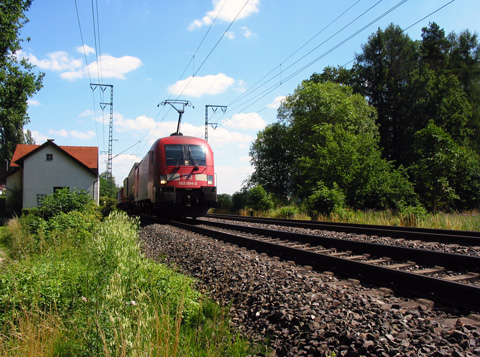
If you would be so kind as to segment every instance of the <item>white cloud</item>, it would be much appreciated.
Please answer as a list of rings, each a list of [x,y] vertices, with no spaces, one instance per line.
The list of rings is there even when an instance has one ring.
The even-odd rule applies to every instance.
[[[239,92],[240,93],[244,93],[246,90],[246,82],[242,80],[238,80],[236,84],[237,84],[235,90]]]
[[[44,143],[45,142],[46,142],[49,137],[46,136],[37,131],[31,131],[33,139],[34,139],[35,143],[39,145]]]
[[[86,110],[80,114],[79,117],[94,117],[95,114],[94,111],[90,110]]]
[[[91,131],[83,132],[76,130],[74,130],[68,131],[64,129],[56,130],[51,129],[50,128],[49,133],[54,135],[66,138],[68,137],[72,137],[77,139],[88,140],[96,136],[95,132]]]
[[[114,125],[117,131],[121,132],[134,131],[150,130],[155,128],[157,124],[153,118],[150,118],[144,115],[139,116],[134,119],[128,119],[118,113],[114,113]]]
[[[255,35],[250,29],[245,26],[243,27],[241,27],[242,34],[245,38],[249,38],[253,36],[255,36]]]
[[[282,101],[285,100],[286,96],[277,96],[271,103],[266,106],[273,109],[278,109],[280,106]]]
[[[229,119],[224,122],[224,126],[228,126],[237,129],[253,129],[260,130],[265,129],[266,123],[261,116],[257,113],[240,113],[235,115],[230,119]]]
[[[47,58],[40,60],[32,54],[26,54],[22,53],[21,56],[28,58],[29,62],[41,69],[48,70],[56,71],[58,72],[63,71],[67,71],[75,70],[81,67],[83,63],[81,59],[72,58],[67,52],[61,51],[55,51],[57,52],[48,53],[46,56]]]
[[[82,45],[84,46],[79,46],[75,48],[77,51],[79,53],[87,55],[95,53],[95,49],[86,45]]]
[[[125,74],[139,68],[143,63],[139,58],[131,56],[125,56],[117,58],[109,55],[102,55],[99,59],[99,66],[97,66],[97,61],[91,63],[86,67],[81,68],[81,69],[64,72],[60,74],[61,77],[72,81],[78,79],[87,78],[90,73],[90,77],[98,77],[98,69],[100,69],[102,79],[103,78],[107,78],[126,79]]]
[[[68,135],[68,134],[67,130],[63,129],[59,130],[55,130],[51,129],[49,131],[50,134],[53,134],[57,136],[63,137],[67,137]]]
[[[20,57],[27,58],[29,62],[43,70],[49,70],[59,72],[62,79],[73,80],[91,77],[94,78],[100,77],[105,78],[125,79],[125,74],[139,68],[143,63],[139,58],[131,56],[115,57],[108,55],[103,55],[99,57],[99,66],[97,66],[97,61],[91,63],[87,66],[84,65],[84,61],[79,58],[74,58],[64,51],[58,51],[47,54],[45,59],[39,59],[34,55],[25,53],[20,51],[17,55]],[[86,53],[92,53],[93,49],[86,45],[75,48],[77,51],[81,51],[85,48]],[[98,68],[101,72],[101,76],[98,75]]]
[[[232,145],[236,144],[240,145],[245,144],[250,144],[254,139],[251,135],[239,133],[234,131],[230,131],[223,127],[219,127],[213,131],[209,129],[209,133],[208,135],[210,143],[211,141],[214,145],[218,145],[222,146],[226,144]]]
[[[92,138],[96,136],[95,132],[91,131],[83,132],[75,130],[71,130],[73,131],[69,131],[69,135],[73,137],[78,139],[87,140]]]
[[[214,9],[206,13],[206,14],[201,20],[197,19],[193,21],[188,27],[189,30],[194,30],[202,27],[203,26],[210,26],[215,18],[220,21],[229,22],[233,21],[234,19],[239,20],[248,17],[253,14],[259,12],[258,5],[260,0],[251,0],[245,5],[245,0],[212,0],[212,2]]]
[[[231,40],[235,38],[235,33],[232,31],[228,31],[230,32],[226,32],[224,36],[229,39]]]
[[[31,106],[40,106],[41,104],[39,100],[33,99],[28,99],[28,105]]]
[[[171,94],[177,95],[181,94],[198,98],[206,94],[213,95],[219,94],[225,91],[235,83],[234,79],[222,73],[215,75],[209,75],[202,77],[193,77],[191,76],[174,84],[169,86],[168,89]]]
[[[217,191],[219,194],[226,193],[231,195],[236,192],[240,191],[243,181],[247,179],[248,175],[253,174],[253,169],[251,166],[240,165],[236,166],[216,166],[215,169],[217,182],[216,183],[217,187]]]
[[[123,181],[129,174],[131,169],[136,162],[140,162],[142,158],[135,155],[129,154],[121,154],[113,158],[112,163],[112,173],[118,186],[123,186]],[[104,172],[106,169],[106,165],[105,163],[107,159],[107,155],[102,155],[99,161],[100,165],[100,172]]]

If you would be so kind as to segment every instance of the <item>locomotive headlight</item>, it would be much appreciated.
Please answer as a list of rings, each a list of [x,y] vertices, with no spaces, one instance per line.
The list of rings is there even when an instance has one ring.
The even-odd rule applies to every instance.
[[[162,185],[166,185],[167,183],[167,176],[165,175],[160,175],[160,184]]]
[[[207,184],[209,185],[213,185],[213,175],[208,175],[207,178]]]

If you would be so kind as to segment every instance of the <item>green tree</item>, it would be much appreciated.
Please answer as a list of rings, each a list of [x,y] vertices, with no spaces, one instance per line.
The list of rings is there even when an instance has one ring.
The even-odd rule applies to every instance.
[[[0,129],[0,163],[11,159],[17,144],[25,142],[23,127],[30,121],[27,113],[28,105],[27,100],[40,90],[42,86],[43,74],[36,74],[32,72],[33,67],[26,59],[18,57],[22,41],[19,37],[19,31],[28,20],[25,14],[31,4],[31,0],[3,0],[0,5]]]
[[[473,151],[460,146],[452,139],[450,135],[432,122],[416,133],[414,145],[414,163],[409,169],[417,191],[425,207],[431,211],[449,211],[457,209],[467,209],[480,208],[480,158]]]
[[[294,160],[292,146],[288,132],[288,128],[281,123],[276,122],[266,127],[263,131],[259,132],[250,149],[251,163],[255,170],[250,179],[252,185],[259,184],[269,192],[280,198],[285,198],[292,191],[290,175],[292,171],[291,166]]]
[[[232,209],[234,212],[238,212],[243,209],[247,207],[248,203],[248,199],[249,193],[248,189],[242,188],[242,190],[234,193],[232,196]]]
[[[418,69],[414,70],[411,74],[409,81],[405,87],[407,95],[403,98],[403,105],[398,111],[397,116],[401,119],[397,134],[399,137],[396,141],[399,146],[397,157],[399,162],[410,166],[413,149],[414,136],[418,131],[424,129],[431,120],[446,132],[457,142],[461,144],[466,143],[471,134],[469,123],[471,115],[471,106],[462,87],[456,77],[449,75],[444,75],[436,73],[427,66],[423,65]]]
[[[257,185],[250,189],[248,197],[248,207],[254,211],[261,212],[267,211],[273,207],[273,202],[270,196],[264,188],[260,185]]]
[[[220,194],[218,195],[217,196],[217,208],[225,211],[226,212],[230,212],[232,208],[232,196],[228,194]]]
[[[288,176],[284,175],[283,180],[289,180],[281,185],[291,187],[295,197],[310,200],[315,210],[322,211],[321,197],[334,198],[337,203],[341,201],[353,207],[395,208],[401,205],[416,204],[415,194],[404,170],[395,170],[393,164],[382,158],[378,144],[379,140],[378,129],[375,122],[376,112],[360,94],[354,94],[350,87],[330,82],[322,83],[304,81],[291,96],[287,97],[279,111],[279,116],[284,131],[282,139],[295,145],[289,145],[291,162]],[[258,164],[252,177],[259,177],[257,171],[262,170],[263,177],[273,176],[279,178],[278,174],[274,172],[275,168],[270,165],[262,166]],[[265,136],[269,135],[268,141],[274,143],[273,131],[266,130],[258,135],[265,141]],[[331,206],[326,205],[326,210],[342,206],[338,204]],[[272,144],[271,151],[280,148]],[[261,147],[253,145],[252,152]],[[314,201],[320,202],[320,206],[316,206]]]
[[[472,108],[472,111],[469,123],[469,127],[473,130],[471,146],[480,154],[480,45],[477,32],[472,34],[469,30],[465,30],[458,35],[451,33],[448,37],[451,43],[451,48],[448,68],[449,72],[457,77],[467,96]]]
[[[112,198],[116,199],[117,195],[117,191],[118,189],[115,183],[115,179],[114,177],[108,178],[108,174],[106,171],[100,174],[100,197],[105,197]]]
[[[445,31],[442,29],[434,22],[429,24],[429,27],[422,28],[422,40],[420,46],[420,53],[421,59],[424,64],[428,65],[431,70],[441,75],[445,74],[449,60],[449,54],[451,46],[451,43],[445,35]]]
[[[362,53],[356,56],[355,72],[358,77],[357,82],[363,84],[358,87],[361,94],[368,98],[370,104],[377,108],[380,134],[380,144],[384,151],[384,156],[389,159],[397,160],[401,155],[403,148],[398,142],[400,136],[399,131],[402,124],[399,112],[404,104],[403,100],[406,95],[405,87],[408,82],[410,74],[418,65],[418,52],[416,43],[407,36],[400,27],[392,24],[384,30],[379,29],[376,33],[369,37],[368,42],[362,46]]]

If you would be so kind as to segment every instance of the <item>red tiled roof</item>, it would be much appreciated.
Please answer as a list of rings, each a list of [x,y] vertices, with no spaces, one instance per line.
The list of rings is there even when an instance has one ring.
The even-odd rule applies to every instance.
[[[58,146],[72,156],[89,168],[93,170],[98,170],[98,147],[91,147],[69,146]]]
[[[58,146],[51,141],[48,141],[42,145],[36,145],[18,144],[15,151],[10,164],[10,168],[19,167],[19,165],[15,162],[20,161],[37,149],[41,146],[49,145],[49,144],[62,150],[88,168],[94,171],[98,172],[98,147],[65,146]]]
[[[10,167],[18,167],[20,166],[14,162],[18,160],[28,154],[32,151],[40,147],[40,145],[36,145],[18,144],[13,155],[10,165]]]

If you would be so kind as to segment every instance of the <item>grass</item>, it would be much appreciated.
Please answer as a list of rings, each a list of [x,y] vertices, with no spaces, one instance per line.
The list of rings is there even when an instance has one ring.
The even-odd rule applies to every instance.
[[[231,330],[225,310],[217,304],[195,290],[193,280],[144,257],[138,244],[138,221],[116,212],[100,222],[93,213],[72,211],[55,216],[47,222],[35,218],[35,214],[12,220],[1,231],[0,242],[9,254],[0,269],[0,356],[87,355],[121,356],[142,355],[169,356],[215,356],[222,355],[243,356],[267,350],[263,347],[254,346]]]
[[[340,212],[334,212],[329,215],[318,215],[317,221],[350,223],[395,226],[417,227],[422,228],[433,228],[455,230],[476,231],[480,231],[480,212],[476,211],[457,213],[429,213],[422,211],[418,211],[394,212],[389,210],[381,211],[368,210],[366,211],[345,209]],[[267,212],[253,212],[247,209],[242,210],[240,214],[247,216],[251,215],[278,218],[285,218],[307,220],[312,219],[302,209],[296,206],[287,206],[273,209]]]

